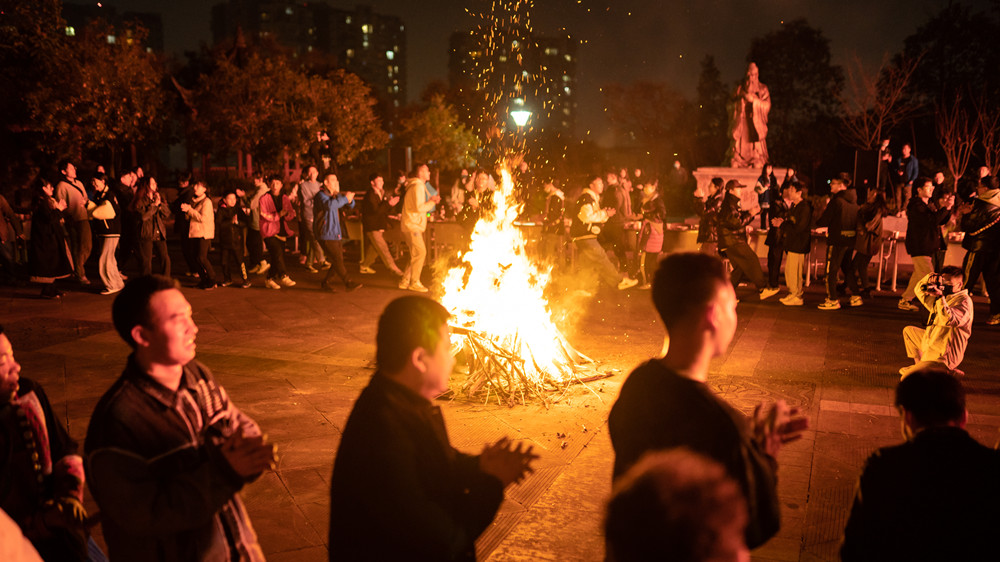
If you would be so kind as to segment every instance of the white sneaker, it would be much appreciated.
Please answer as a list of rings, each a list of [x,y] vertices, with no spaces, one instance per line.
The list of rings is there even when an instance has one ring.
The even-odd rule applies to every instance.
[[[258,268],[256,273],[260,274],[264,274],[269,270],[271,266],[268,262],[264,261],[261,261]]]
[[[406,290],[408,289],[410,284],[409,280],[403,280],[399,281],[398,288],[402,290]]]
[[[281,287],[277,282],[272,279],[268,278],[265,282],[265,287],[272,289],[278,290],[282,288]]]
[[[424,293],[429,292],[429,289],[419,283],[413,283],[409,285],[408,290],[417,292]]]
[[[864,303],[862,297],[858,295],[852,295],[850,298],[850,303],[849,303],[851,307],[855,307],[862,306]]]
[[[638,280],[626,277],[621,280],[617,286],[618,290],[625,290],[635,286],[638,284]]]
[[[841,308],[841,303],[837,300],[826,299],[822,304],[818,305],[817,309],[826,310],[836,310]]]
[[[804,306],[804,301],[801,297],[797,297],[793,295],[788,295],[778,300],[784,305],[789,306]]]
[[[376,273],[374,269],[370,267],[366,266],[361,266],[359,270],[361,274],[374,274]]]
[[[291,278],[287,275],[286,275],[281,278],[278,281],[280,284],[286,287],[291,287],[295,285],[297,283],[290,279]]]
[[[766,288],[760,291],[759,296],[760,300],[765,300],[775,295],[779,292],[779,288]]]
[[[899,309],[907,311],[919,311],[920,308],[908,300],[901,298],[897,305]]]

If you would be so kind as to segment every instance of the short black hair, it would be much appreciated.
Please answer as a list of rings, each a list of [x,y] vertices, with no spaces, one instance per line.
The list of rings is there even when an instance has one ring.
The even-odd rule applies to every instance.
[[[697,252],[682,252],[669,255],[660,262],[653,280],[652,295],[654,305],[668,331],[691,313],[706,306],[715,298],[720,286],[729,283],[729,274],[721,259],[715,256]]]
[[[91,177],[91,182],[96,181],[101,181],[106,183],[107,181],[107,177],[105,173],[99,171],[94,173]]]
[[[62,172],[66,170],[67,166],[72,163],[72,160],[68,159],[63,159],[58,162],[57,166],[58,171]]]
[[[728,552],[734,545],[727,539],[733,535],[742,536],[748,519],[746,502],[738,485],[729,477],[721,464],[707,457],[683,448],[648,453],[616,482],[608,504],[604,528],[610,557],[620,562],[659,560],[690,562],[713,559],[732,559],[735,552]]]
[[[376,366],[381,372],[396,373],[403,369],[414,349],[421,348],[433,352],[439,343],[441,326],[446,323],[450,315],[442,305],[428,298],[420,296],[405,296],[396,299],[389,303],[379,318],[376,339]]]
[[[713,177],[710,183],[714,184],[715,185],[720,189],[724,187],[724,181],[722,177]]]
[[[932,427],[941,426],[961,420],[966,410],[966,401],[964,388],[957,378],[943,370],[925,369],[908,374],[896,387],[895,405],[912,414],[916,422],[922,427]]]
[[[143,275],[129,280],[115,299],[112,305],[112,319],[114,327],[121,337],[131,348],[135,349],[137,345],[131,334],[132,329],[137,325],[148,326],[151,319],[149,304],[154,294],[168,289],[179,289],[180,285],[175,279],[160,275]]]
[[[369,175],[369,183],[373,182],[378,178],[380,178],[384,176],[380,173],[376,172]]]
[[[274,181],[278,181],[283,183],[284,181],[280,175],[276,174],[271,174],[273,175],[268,176],[266,181],[269,184]]]
[[[940,274],[947,277],[952,278],[956,278],[964,280],[964,272],[962,268],[953,265],[949,265],[942,268]]]

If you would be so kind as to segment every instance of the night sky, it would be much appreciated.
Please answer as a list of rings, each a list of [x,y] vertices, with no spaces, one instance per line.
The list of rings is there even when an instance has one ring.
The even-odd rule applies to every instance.
[[[645,80],[672,82],[677,89],[693,99],[699,72],[699,63],[707,53],[714,55],[726,83],[736,82],[745,71],[745,57],[752,39],[780,27],[781,23],[804,16],[812,26],[820,28],[830,41],[835,64],[846,64],[856,54],[871,65],[901,50],[903,39],[947,4],[945,0],[691,0],[536,0],[532,21],[536,33],[559,34],[564,29],[586,43],[579,48],[579,115],[577,132],[580,136],[591,130],[591,138],[607,145],[610,139],[602,114],[600,87],[607,82]],[[358,4],[370,4],[377,12],[401,17],[407,27],[409,55],[409,95],[412,102],[430,80],[447,78],[448,39],[452,31],[471,28],[476,21],[465,13],[463,6],[481,6],[482,1],[436,0],[335,0],[328,3],[339,8],[351,9]],[[121,9],[162,13],[167,51],[176,53],[196,49],[201,42],[211,42],[210,15],[212,0],[112,0],[107,3]],[[761,81],[767,82],[767,68],[761,68]]]

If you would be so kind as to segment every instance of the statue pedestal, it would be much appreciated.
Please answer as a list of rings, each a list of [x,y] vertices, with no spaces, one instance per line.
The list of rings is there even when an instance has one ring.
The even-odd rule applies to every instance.
[[[743,191],[742,207],[745,210],[751,210],[758,206],[757,194],[754,187],[763,170],[759,168],[706,167],[700,167],[692,172],[696,180],[696,186],[695,195],[700,196],[705,194],[712,178],[721,177],[724,183],[734,179],[749,187]],[[787,169],[774,167],[773,172],[780,185]]]

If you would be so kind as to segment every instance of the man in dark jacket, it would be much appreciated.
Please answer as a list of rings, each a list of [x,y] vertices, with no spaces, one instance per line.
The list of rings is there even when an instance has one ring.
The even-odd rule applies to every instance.
[[[852,509],[845,530],[841,554],[842,560],[991,560],[996,558],[995,531],[1000,525],[1000,453],[975,441],[965,430],[968,415],[965,404],[965,394],[959,379],[940,371],[917,371],[904,378],[897,387],[895,403],[902,417],[904,444],[880,449],[868,459],[861,475]]]
[[[175,280],[159,276],[131,278],[112,305],[112,319],[117,332],[133,350],[121,375],[99,401],[91,417],[85,443],[88,485],[101,511],[104,536],[111,560],[158,560],[163,562],[204,560],[263,562],[264,557],[238,492],[274,464],[274,449],[262,434],[258,425],[235,406],[207,367],[195,360],[197,326],[192,319],[192,309]]]
[[[1000,179],[995,176],[986,176],[980,179],[977,189],[977,196],[970,205],[964,205],[962,211],[961,228],[965,233],[962,245],[967,251],[963,265],[964,277],[970,292],[982,274],[987,291],[991,295],[1000,295]],[[988,326],[1000,324],[1000,298],[990,298],[990,315],[987,321]]]
[[[786,306],[803,306],[803,275],[806,258],[811,248],[812,205],[804,198],[805,192],[799,182],[791,182],[783,185],[783,198],[789,202],[784,218],[777,218],[772,221],[772,231],[779,230],[783,241],[784,248],[787,252],[785,276],[789,294],[779,300]]]
[[[609,432],[615,453],[614,478],[622,477],[646,452],[684,447],[714,459],[725,467],[726,473],[738,483],[747,501],[748,515],[746,542],[751,549],[760,546],[776,533],[780,526],[780,509],[776,491],[777,454],[783,444],[795,439],[808,427],[808,420],[780,401],[769,406],[759,405],[752,421],[719,397],[706,384],[710,360],[725,353],[734,336],[737,320],[735,292],[729,282],[725,267],[719,258],[699,253],[683,252],[670,255],[661,262],[653,281],[652,299],[670,338],[666,356],[643,363],[628,376],[609,415]]]
[[[907,224],[905,247],[913,262],[914,270],[898,304],[899,309],[912,311],[922,310],[913,303],[917,283],[927,275],[934,272],[933,257],[944,246],[940,226],[947,222],[954,202],[954,194],[944,199],[940,208],[930,201],[934,187],[932,181],[927,178],[921,178],[916,181],[917,191],[916,196],[911,199],[906,210]]]
[[[838,271],[843,271],[846,279],[849,274],[849,268],[852,261],[855,242],[858,206],[856,190],[850,188],[851,181],[845,173],[830,181],[831,197],[824,212],[817,221],[818,226],[828,227],[827,249],[825,265],[826,300],[817,307],[823,310],[835,310],[840,308],[839,297],[837,287]],[[860,302],[852,299],[851,306],[858,306]]]
[[[755,215],[741,208],[741,190],[748,187],[736,180],[729,180],[725,187],[726,194],[719,209],[717,228],[718,247],[721,254],[728,258],[733,270],[731,279],[734,289],[738,287],[741,280],[746,276],[756,287],[760,300],[764,300],[776,294],[779,289],[767,287],[758,256],[750,247],[747,241],[746,227],[751,223]]]
[[[696,192],[695,196],[698,200],[695,204],[700,210],[699,230],[696,242],[700,244],[699,251],[712,255],[717,255],[718,251],[717,237],[718,233],[718,213],[725,195],[723,178],[714,176],[706,187],[704,192]]]
[[[515,449],[506,437],[484,448],[479,456],[466,455],[451,446],[440,409],[430,401],[447,390],[454,360],[451,353],[447,311],[440,304],[421,296],[405,296],[392,301],[379,318],[376,340],[376,372],[354,405],[343,432],[332,475],[329,560],[426,560],[430,561],[475,560],[475,539],[490,525],[502,501],[504,487],[523,478],[536,456],[519,444]]]
[[[368,245],[360,265],[360,274],[374,274],[375,270],[371,267],[377,258],[381,259],[388,269],[397,276],[402,276],[403,272],[396,264],[390,252],[383,233],[389,228],[389,215],[399,200],[399,196],[388,196],[384,189],[384,180],[381,174],[375,173],[370,176],[370,188],[362,202],[362,226]]]

